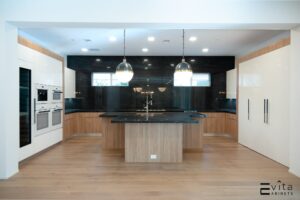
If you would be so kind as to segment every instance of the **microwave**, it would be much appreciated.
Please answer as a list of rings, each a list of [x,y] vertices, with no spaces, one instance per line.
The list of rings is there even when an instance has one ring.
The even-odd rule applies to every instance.
[[[41,84],[36,84],[35,91],[36,89],[35,100],[36,98],[36,103],[45,104],[49,102],[49,86]]]

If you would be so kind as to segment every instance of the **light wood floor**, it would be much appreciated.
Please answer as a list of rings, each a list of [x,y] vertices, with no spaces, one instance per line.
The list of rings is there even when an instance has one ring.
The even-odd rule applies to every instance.
[[[94,199],[105,200],[109,199],[132,200],[156,199],[173,200],[209,200],[228,199],[232,200],[255,199],[263,199],[259,194],[259,183],[281,180],[287,184],[292,184],[294,189],[294,195],[290,197],[265,197],[265,199],[300,199],[300,179],[288,173],[287,168],[252,151],[226,138],[210,137],[205,137],[204,153],[192,153],[184,155],[184,162],[179,164],[125,164],[122,152],[115,151],[101,151],[101,142],[100,137],[77,137],[58,145],[54,148],[28,161],[20,167],[20,173],[8,180],[0,182],[0,199],[82,199],[87,200]]]

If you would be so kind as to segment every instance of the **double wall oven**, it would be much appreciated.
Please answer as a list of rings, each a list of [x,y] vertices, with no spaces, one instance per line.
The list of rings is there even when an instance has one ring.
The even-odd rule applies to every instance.
[[[35,88],[34,109],[34,117],[35,137],[57,129],[62,128],[63,110],[63,94],[61,86],[53,86],[40,84],[36,84]]]

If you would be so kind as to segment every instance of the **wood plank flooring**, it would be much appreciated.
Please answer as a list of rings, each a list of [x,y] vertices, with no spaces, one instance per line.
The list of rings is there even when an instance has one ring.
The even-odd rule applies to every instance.
[[[0,199],[71,199],[75,200],[80,199],[89,200],[93,199],[104,200],[113,200],[117,199],[128,200],[163,200],[213,200],[226,199],[230,200],[257,199],[300,199],[300,179],[289,173],[287,168],[248,149],[227,138],[217,137],[204,137],[204,144],[203,153],[194,153],[184,154],[183,163],[163,164],[159,163],[135,164],[124,163],[124,152],[116,151],[107,151],[101,150],[101,137],[88,137],[84,136],[71,139],[28,161],[20,166],[20,172],[9,180],[0,181]],[[293,186],[293,196],[259,196],[260,182],[276,182],[278,179]]]

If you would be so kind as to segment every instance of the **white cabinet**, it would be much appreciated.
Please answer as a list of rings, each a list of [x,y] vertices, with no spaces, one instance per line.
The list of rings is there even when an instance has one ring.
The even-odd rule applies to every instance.
[[[64,77],[65,84],[65,88],[64,90],[65,94],[65,98],[75,98],[75,92],[76,86],[75,88],[76,83],[75,85],[75,80],[76,72],[73,70],[66,67],[65,68],[64,74],[65,78]]]
[[[239,143],[248,147],[278,162],[288,166],[289,160],[288,153],[289,137],[288,133],[289,115],[288,99],[289,81],[289,46],[287,46],[239,64],[239,106],[238,110],[239,114]]]
[[[236,99],[237,82],[237,70],[235,69],[233,69],[226,72],[226,98],[229,99]]]

